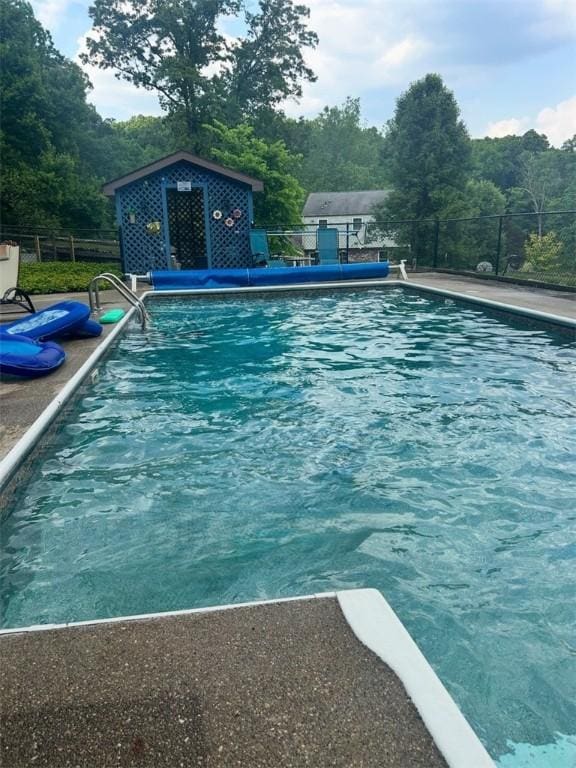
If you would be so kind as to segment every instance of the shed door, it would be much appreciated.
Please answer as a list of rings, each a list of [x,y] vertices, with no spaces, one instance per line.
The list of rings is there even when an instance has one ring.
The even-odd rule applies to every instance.
[[[203,188],[193,187],[190,191],[181,191],[171,188],[167,189],[167,202],[169,237],[171,254],[183,269],[204,269],[208,268],[207,241],[205,227],[204,202]]]

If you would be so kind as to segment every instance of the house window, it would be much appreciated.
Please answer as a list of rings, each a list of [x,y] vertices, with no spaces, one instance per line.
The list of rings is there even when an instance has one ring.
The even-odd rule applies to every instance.
[[[356,231],[360,230],[362,227],[363,221],[362,223],[362,218],[354,218],[353,221],[353,230]]]
[[[327,223],[328,225],[327,219],[319,219],[318,224],[319,228],[327,228]]]

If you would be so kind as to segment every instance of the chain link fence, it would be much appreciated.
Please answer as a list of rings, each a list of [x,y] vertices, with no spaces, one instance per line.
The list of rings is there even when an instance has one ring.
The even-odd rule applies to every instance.
[[[338,258],[343,262],[376,261],[387,259],[394,263],[404,259],[412,270],[437,270],[530,282],[576,289],[576,210],[536,213],[524,213],[438,220],[418,220],[371,221],[361,220],[331,222],[326,225],[338,229]],[[3,225],[0,230],[0,241],[11,241],[20,245],[21,262],[74,261],[120,264],[121,256],[117,229],[63,231],[36,227]],[[269,229],[271,251],[281,253],[293,263],[317,263],[317,225],[306,224]]]
[[[383,250],[392,261],[405,257],[413,270],[437,269],[462,274],[481,274],[486,277],[502,277],[522,281],[576,288],[576,210],[564,211],[499,215],[460,219],[387,221],[370,222],[366,227],[369,240],[386,237],[394,243]]]

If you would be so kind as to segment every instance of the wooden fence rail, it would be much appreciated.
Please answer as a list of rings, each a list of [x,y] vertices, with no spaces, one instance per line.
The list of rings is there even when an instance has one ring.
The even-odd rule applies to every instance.
[[[105,263],[120,261],[120,246],[117,238],[81,237],[69,233],[23,232],[3,229],[0,233],[0,241],[10,240],[19,244],[22,262],[66,261],[70,262],[81,261]]]

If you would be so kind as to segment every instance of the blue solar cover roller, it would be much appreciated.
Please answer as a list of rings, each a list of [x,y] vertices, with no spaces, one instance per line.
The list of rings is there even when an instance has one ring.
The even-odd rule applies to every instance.
[[[151,271],[151,279],[154,290],[218,289],[223,288],[256,287],[344,281],[349,280],[363,280],[383,278],[389,276],[389,262],[371,263],[322,265],[309,267],[263,268],[205,270],[159,271]]]
[[[0,329],[0,373],[9,375],[33,378],[47,374],[57,369],[66,360],[66,355],[63,349],[57,344],[53,342],[37,342],[26,337],[8,333]]]
[[[47,341],[51,339],[65,337],[91,337],[100,335],[102,328],[100,324],[90,320],[90,310],[88,306],[80,302],[68,300],[57,303],[23,319],[17,320],[3,326],[2,330],[7,334],[25,336],[31,339]]]

